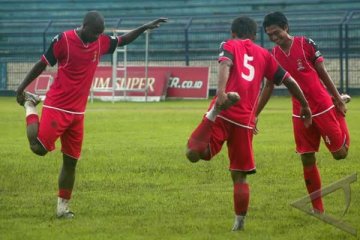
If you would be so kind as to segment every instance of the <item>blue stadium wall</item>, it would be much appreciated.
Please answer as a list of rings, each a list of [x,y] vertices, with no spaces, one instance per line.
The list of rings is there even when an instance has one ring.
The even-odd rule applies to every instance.
[[[283,11],[288,16],[292,35],[305,35],[315,40],[326,59],[327,67],[337,86],[341,91],[360,95],[360,1],[339,1],[331,0],[325,1],[307,0],[297,1],[273,0],[275,1],[255,0],[251,1],[227,0],[187,1],[183,0],[127,1],[64,0],[60,1],[42,0],[10,1],[0,0],[0,90],[2,95],[11,95],[27,72],[48,46],[53,36],[62,31],[79,26],[83,16],[87,11],[96,9],[104,15],[107,28],[131,29],[160,16],[169,17],[168,23],[152,33],[150,38],[149,59],[152,65],[211,65],[212,76],[210,84],[212,94],[216,85],[216,62],[219,43],[228,38],[231,20],[240,15],[247,15],[253,17],[260,25],[265,14],[272,11]],[[143,63],[145,38],[141,37],[129,46],[129,61],[134,64]],[[269,42],[261,27],[259,27],[257,43],[267,48],[271,48],[273,44]],[[102,61],[108,62],[112,60],[109,56]],[[287,92],[280,89],[278,93]]]

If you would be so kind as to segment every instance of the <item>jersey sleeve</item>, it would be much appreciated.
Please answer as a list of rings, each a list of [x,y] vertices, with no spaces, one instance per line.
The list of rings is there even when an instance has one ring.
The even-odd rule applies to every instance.
[[[101,39],[101,55],[107,54],[111,54],[115,51],[116,47],[120,45],[121,41],[121,37],[118,36],[102,35],[100,41]]]
[[[220,45],[219,51],[218,62],[220,62],[226,60],[230,60],[232,62],[234,57],[234,53],[233,46],[229,43],[231,42],[222,42]]]
[[[312,39],[303,37],[303,47],[306,54],[307,59],[313,64],[314,64],[317,62],[323,62],[324,60],[324,59],[320,51],[319,50],[317,45]]]
[[[276,85],[281,85],[284,79],[290,76],[289,73],[284,70],[278,63],[273,56],[269,53],[268,52],[266,67],[265,76],[269,81],[273,81]]]
[[[52,40],[52,41],[49,47],[46,52],[42,55],[41,60],[47,64],[47,65],[54,66],[62,55],[63,54],[61,49],[63,48],[64,42],[63,33],[56,35]]]

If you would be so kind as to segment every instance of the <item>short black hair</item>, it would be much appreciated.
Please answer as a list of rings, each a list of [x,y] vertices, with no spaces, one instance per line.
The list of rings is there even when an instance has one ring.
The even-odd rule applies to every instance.
[[[273,12],[268,14],[264,17],[263,26],[265,32],[266,27],[268,27],[272,25],[275,25],[280,27],[283,29],[285,29],[286,26],[288,26],[288,20],[285,15],[281,12]]]
[[[231,29],[232,33],[236,34],[236,36],[240,38],[249,37],[255,37],[256,35],[257,30],[257,26],[256,22],[252,19],[246,16],[242,16],[233,20],[231,27]]]
[[[97,11],[94,10],[92,11],[87,12],[85,16],[84,15],[83,24],[85,26],[89,25],[93,26],[100,27],[104,28],[104,17]]]

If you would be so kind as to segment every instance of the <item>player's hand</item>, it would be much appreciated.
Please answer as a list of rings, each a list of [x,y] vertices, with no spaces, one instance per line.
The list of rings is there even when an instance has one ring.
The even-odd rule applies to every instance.
[[[23,106],[25,101],[24,92],[22,91],[16,91],[16,100],[19,105]]]
[[[346,104],[341,100],[337,101],[334,101],[334,104],[339,113],[342,114],[344,116],[346,115],[347,109]]]
[[[217,95],[216,103],[215,103],[217,108],[221,110],[220,107],[221,106],[226,102],[228,98],[226,93],[224,92],[219,92]]]
[[[311,111],[309,107],[301,107],[300,112],[300,116],[302,121],[303,121],[306,128],[310,127],[312,123],[312,115]]]
[[[148,29],[152,29],[160,27],[161,22],[162,23],[166,23],[167,22],[167,18],[160,18],[158,19],[157,19],[148,23],[145,24],[145,27]]]
[[[259,129],[257,128],[258,118],[257,116],[255,119],[255,125],[253,129],[253,134],[256,135],[259,133]]]

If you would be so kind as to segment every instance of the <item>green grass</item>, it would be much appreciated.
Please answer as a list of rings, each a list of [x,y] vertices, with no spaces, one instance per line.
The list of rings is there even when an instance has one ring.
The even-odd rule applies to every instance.
[[[260,134],[254,137],[254,147],[258,173],[249,177],[251,192],[250,206],[246,223],[246,230],[242,232],[230,232],[233,221],[232,185],[228,170],[226,148],[210,162],[190,163],[184,157],[185,144],[189,135],[199,122],[210,101],[174,101],[155,103],[89,103],[86,115],[86,127],[82,158],[78,164],[77,175],[71,206],[77,215],[74,220],[59,220],[54,217],[57,191],[57,178],[61,163],[60,146],[53,152],[44,157],[38,157],[29,150],[25,132],[24,112],[15,102],[15,98],[0,98],[0,239],[211,239],[310,239],[357,239],[351,235],[291,207],[290,203],[306,194],[299,157],[295,154],[291,121],[290,98],[274,97],[262,114],[259,124]],[[360,98],[355,98],[350,104],[347,118],[352,138],[351,149],[347,161],[335,161],[323,145],[317,156],[324,186],[360,170],[360,107]],[[360,231],[360,186],[359,181],[352,184],[352,199],[350,210],[342,219]],[[327,213],[341,217],[344,201],[343,194],[340,190],[324,198]]]

